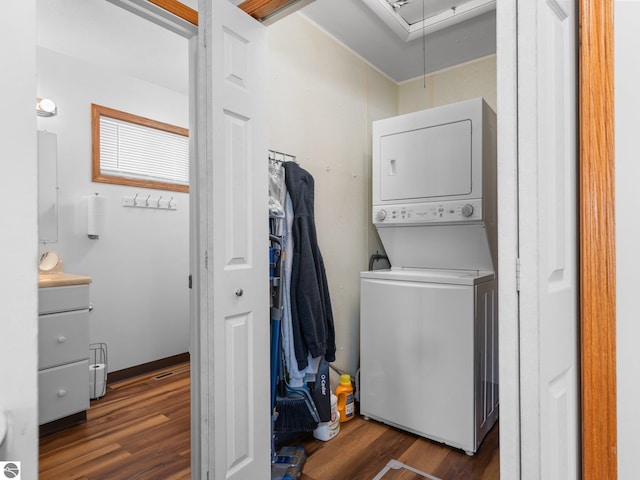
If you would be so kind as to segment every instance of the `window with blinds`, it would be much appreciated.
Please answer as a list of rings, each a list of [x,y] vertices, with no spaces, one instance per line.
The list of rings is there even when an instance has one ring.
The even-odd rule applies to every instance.
[[[138,116],[99,105],[92,104],[93,181],[149,188],[188,192],[189,176],[189,133],[187,129]]]

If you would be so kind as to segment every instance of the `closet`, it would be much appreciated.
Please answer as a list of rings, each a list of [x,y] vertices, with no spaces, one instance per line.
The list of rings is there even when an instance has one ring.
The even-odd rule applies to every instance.
[[[276,436],[314,430],[320,422],[329,422],[331,418],[331,397],[328,362],[335,361],[335,331],[328,284],[322,256],[317,239],[314,215],[314,180],[311,174],[296,163],[295,156],[269,150],[269,213],[271,317],[271,399],[274,445]]]

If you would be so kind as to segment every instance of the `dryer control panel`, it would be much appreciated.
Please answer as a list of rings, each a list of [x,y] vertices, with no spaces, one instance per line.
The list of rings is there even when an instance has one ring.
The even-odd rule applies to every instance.
[[[483,219],[482,200],[468,200],[466,201],[458,201],[431,203],[420,203],[377,206],[373,206],[373,222],[376,226],[393,225],[427,224],[452,223],[475,221],[479,221]]]

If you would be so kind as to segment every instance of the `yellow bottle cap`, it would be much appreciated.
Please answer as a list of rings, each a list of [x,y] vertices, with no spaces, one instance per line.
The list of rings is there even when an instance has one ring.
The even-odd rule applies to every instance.
[[[351,385],[351,381],[350,376],[349,374],[342,374],[340,377],[340,384],[343,385]]]

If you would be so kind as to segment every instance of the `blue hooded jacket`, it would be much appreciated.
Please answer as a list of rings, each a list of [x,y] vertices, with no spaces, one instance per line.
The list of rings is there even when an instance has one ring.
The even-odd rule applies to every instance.
[[[293,255],[290,290],[290,296],[295,354],[299,370],[305,369],[308,364],[307,353],[311,353],[312,359],[323,355],[328,362],[335,361],[335,332],[331,304],[323,259],[318,245],[314,217],[314,181],[312,175],[294,162],[285,162],[285,183],[292,202],[294,217],[292,226],[293,246]]]

